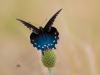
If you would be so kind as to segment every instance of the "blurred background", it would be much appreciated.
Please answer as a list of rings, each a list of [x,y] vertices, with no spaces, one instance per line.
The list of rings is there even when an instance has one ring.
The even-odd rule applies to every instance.
[[[30,43],[30,38],[31,31],[27,28],[20,22],[15,19],[17,18],[21,19],[28,22],[29,22],[37,27],[41,26],[42,23],[43,28],[48,21],[58,10],[62,8],[63,9],[57,17],[53,25],[55,27],[56,27],[60,34],[60,40],[58,44],[56,45],[57,49],[55,52],[57,56],[57,62],[54,68],[53,69],[53,74],[56,75],[100,75],[100,1],[98,0],[0,0],[0,75],[49,75],[47,68],[44,67],[41,62],[41,55],[40,51],[36,50]],[[44,23],[42,22],[45,21]]]

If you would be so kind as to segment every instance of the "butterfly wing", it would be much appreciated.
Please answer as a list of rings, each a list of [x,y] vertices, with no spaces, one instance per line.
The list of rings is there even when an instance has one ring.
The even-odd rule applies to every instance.
[[[45,36],[46,41],[48,45],[48,48],[51,49],[53,48],[56,49],[55,45],[58,43],[59,37],[59,33],[55,27],[52,27],[50,32],[47,32]]]
[[[16,19],[21,22],[26,26],[28,27],[26,28],[28,28],[34,32],[36,34],[40,33],[39,32],[39,29],[32,25],[31,24],[19,19]]]
[[[43,51],[45,50],[47,50],[45,38],[44,40],[44,34],[39,34],[37,35],[33,33],[30,35],[30,40],[31,44],[39,50],[41,50],[43,55],[45,53]]]
[[[50,32],[51,28],[56,17],[62,9],[61,8],[58,12],[53,15],[53,16],[48,22],[44,28],[44,30]]]
[[[52,48],[56,49],[55,44],[57,44],[57,40],[59,39],[58,34],[59,36],[58,30],[57,32],[56,28],[52,27],[50,32],[46,32],[42,34],[40,32],[38,35],[33,33],[30,35],[30,40],[32,45],[33,43],[33,46],[37,48],[37,49],[42,51],[42,54],[44,54],[44,50],[52,49]]]

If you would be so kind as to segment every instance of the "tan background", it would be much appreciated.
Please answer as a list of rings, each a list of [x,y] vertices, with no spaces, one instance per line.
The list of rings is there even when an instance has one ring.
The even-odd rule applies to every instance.
[[[53,69],[53,71],[54,75],[100,75],[100,1],[98,0],[0,0],[0,75],[49,75],[48,72],[47,68],[44,67],[41,62],[41,56],[39,51],[31,46],[29,37],[31,33],[31,31],[25,27],[22,23],[19,22],[15,19],[17,18],[30,22],[36,26],[39,27],[42,23],[42,26],[44,26],[54,13],[55,14],[60,8],[64,8],[61,12],[57,17],[53,25],[57,28],[60,34],[60,39],[59,44],[56,45],[57,49],[55,52],[57,56],[57,63]],[[16,67],[17,64],[21,65],[21,67]],[[47,17],[47,19],[43,24],[43,22]]]

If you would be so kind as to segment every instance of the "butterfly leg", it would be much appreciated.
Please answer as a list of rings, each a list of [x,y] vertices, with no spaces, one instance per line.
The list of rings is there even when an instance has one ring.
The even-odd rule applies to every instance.
[[[54,45],[54,49],[56,49],[56,47]]]
[[[42,55],[44,55],[44,50],[40,50],[42,51]]]

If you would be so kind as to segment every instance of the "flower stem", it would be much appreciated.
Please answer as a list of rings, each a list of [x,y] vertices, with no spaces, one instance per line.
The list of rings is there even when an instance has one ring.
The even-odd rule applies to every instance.
[[[52,68],[48,68],[49,72],[50,75],[53,75],[52,70]]]

